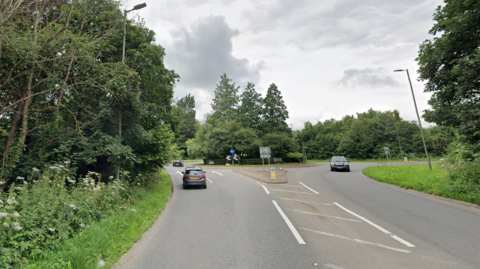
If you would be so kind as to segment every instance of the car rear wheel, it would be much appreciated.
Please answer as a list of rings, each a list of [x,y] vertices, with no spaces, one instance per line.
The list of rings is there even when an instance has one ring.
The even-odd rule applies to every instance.
[[[183,185],[183,189],[187,189],[187,186],[185,185]]]
[[[206,184],[202,187],[205,189],[207,189],[207,185]]]

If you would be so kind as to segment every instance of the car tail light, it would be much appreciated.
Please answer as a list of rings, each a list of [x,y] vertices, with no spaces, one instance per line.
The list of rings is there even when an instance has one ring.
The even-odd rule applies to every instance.
[[[190,178],[190,176],[186,174],[184,174],[184,178]]]
[[[202,175],[199,177],[203,179],[207,177],[205,175]]]

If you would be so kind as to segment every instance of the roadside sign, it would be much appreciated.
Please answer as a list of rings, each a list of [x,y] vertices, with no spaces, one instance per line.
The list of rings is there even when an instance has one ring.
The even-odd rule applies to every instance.
[[[271,151],[269,147],[259,147],[260,154],[260,158],[270,158],[271,156]]]
[[[209,165],[214,165],[216,163],[213,161],[209,161]]]
[[[272,166],[272,168],[270,168],[271,175],[271,179],[276,179],[275,176],[275,170]]]
[[[235,152],[234,148],[233,150],[232,148],[230,151],[231,154],[234,154]]]

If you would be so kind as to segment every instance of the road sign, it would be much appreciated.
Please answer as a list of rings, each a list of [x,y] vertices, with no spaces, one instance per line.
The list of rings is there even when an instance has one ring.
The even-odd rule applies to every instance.
[[[271,175],[271,179],[276,179],[275,176],[275,170],[272,166],[272,168],[270,168]]]
[[[232,156],[231,155],[227,155],[226,159],[229,161],[233,160],[232,159]]]
[[[231,154],[234,154],[235,152],[234,148],[233,150],[232,148],[230,151]]]
[[[260,153],[260,158],[270,158],[271,156],[271,152],[269,147],[259,147]]]
[[[385,154],[389,155],[390,153],[389,147],[384,147]]]

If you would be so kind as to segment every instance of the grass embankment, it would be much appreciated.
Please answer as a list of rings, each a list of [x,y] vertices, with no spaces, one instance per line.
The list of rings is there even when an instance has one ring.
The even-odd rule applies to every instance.
[[[153,186],[143,189],[138,197],[139,199],[131,205],[130,210],[119,211],[100,221],[92,224],[79,235],[66,241],[55,250],[49,253],[42,259],[24,266],[24,268],[98,268],[98,264],[100,260],[104,261],[106,268],[110,268],[120,259],[122,255],[132,247],[134,243],[141,239],[142,235],[148,230],[163,210],[169,198],[172,185],[169,175],[163,170],[159,175],[159,180],[154,183]]]
[[[424,164],[420,165],[396,166],[380,166],[367,168],[363,170],[363,174],[375,180],[399,186],[404,188],[416,190],[435,195],[454,199],[474,203],[480,205],[480,186],[466,182],[456,182],[449,179],[448,171],[438,163],[434,163],[431,172],[428,168],[428,165]]]
[[[390,160],[384,159],[348,159],[349,162],[355,163],[374,162],[404,162],[404,159],[388,159]],[[323,162],[330,162],[330,159],[314,159],[310,160],[311,159],[307,160],[308,163]],[[418,162],[427,161],[426,158],[417,158],[411,159],[413,158],[408,158],[408,161]],[[437,161],[441,159],[443,157],[434,157],[429,159],[431,159],[431,161]]]

